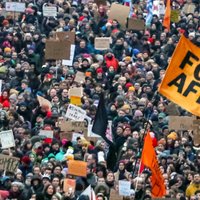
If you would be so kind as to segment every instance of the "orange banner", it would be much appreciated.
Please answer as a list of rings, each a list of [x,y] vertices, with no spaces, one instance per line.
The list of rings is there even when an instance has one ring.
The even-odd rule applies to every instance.
[[[195,115],[200,116],[200,48],[196,46],[186,38],[183,36],[181,36],[180,40],[175,50],[163,80],[159,88],[159,92],[170,100],[177,104],[188,111]]]
[[[151,180],[152,186],[152,196],[155,197],[163,197],[166,193],[165,185],[164,184],[164,180],[162,174],[161,174],[159,166],[154,148],[153,147],[151,136],[148,132],[147,135],[145,139],[144,145],[142,153],[141,162],[143,164],[151,170],[152,174]]]

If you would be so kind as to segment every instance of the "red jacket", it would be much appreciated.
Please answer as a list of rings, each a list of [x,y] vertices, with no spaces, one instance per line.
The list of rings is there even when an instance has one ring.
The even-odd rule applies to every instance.
[[[108,67],[113,66],[116,72],[118,68],[118,61],[115,57],[114,54],[112,58],[108,58],[106,55],[104,58],[105,59],[107,68],[110,68]]]

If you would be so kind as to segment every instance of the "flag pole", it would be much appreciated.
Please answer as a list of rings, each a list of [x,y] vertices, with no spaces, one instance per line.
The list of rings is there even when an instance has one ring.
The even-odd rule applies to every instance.
[[[136,158],[135,164],[133,170],[133,175],[135,173],[138,159],[141,158],[141,153],[143,146],[144,143],[143,143],[145,135],[146,135],[148,126],[150,124],[151,125],[149,122],[150,117],[149,116],[151,115],[149,115],[147,121],[145,118],[146,121],[143,123],[145,124],[144,129],[144,133],[142,137],[139,141],[139,151],[138,152],[139,154]],[[140,164],[141,166],[141,163]]]
[[[136,176],[137,180],[136,180],[135,193],[137,191],[138,183],[140,174],[141,160],[140,158],[140,161],[138,173],[137,178]]]

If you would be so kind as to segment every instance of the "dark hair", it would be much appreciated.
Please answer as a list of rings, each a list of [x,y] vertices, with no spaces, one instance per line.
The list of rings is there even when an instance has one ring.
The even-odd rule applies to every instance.
[[[54,187],[53,188],[53,196],[56,192],[56,188],[51,184],[48,184],[44,189],[44,194],[47,194],[47,191],[50,186]]]

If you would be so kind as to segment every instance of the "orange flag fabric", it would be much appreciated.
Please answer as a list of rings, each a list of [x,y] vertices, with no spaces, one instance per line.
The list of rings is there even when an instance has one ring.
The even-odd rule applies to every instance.
[[[152,196],[155,197],[161,197],[165,196],[166,192],[164,181],[163,177],[160,171],[159,166],[157,159],[157,157],[155,151],[153,147],[152,141],[149,131],[146,136],[142,153],[141,161],[144,165],[150,169],[152,174],[151,178],[152,190]]]
[[[183,35],[182,35],[176,48],[174,52],[164,77],[159,87],[159,93],[167,98],[174,103],[180,106],[189,112],[197,116],[200,116],[200,59],[200,48],[195,45],[188,39]]]
[[[170,29],[170,25],[171,11],[171,4],[170,6],[171,2],[170,1],[172,0],[167,0],[165,14],[163,22],[163,26],[167,28],[169,31]]]

